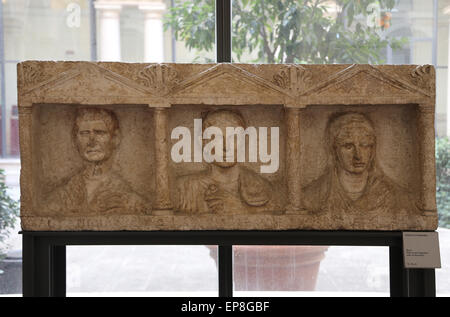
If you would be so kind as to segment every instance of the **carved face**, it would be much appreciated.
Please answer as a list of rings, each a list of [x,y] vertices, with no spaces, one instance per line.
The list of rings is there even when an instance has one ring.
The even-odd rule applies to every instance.
[[[229,112],[217,112],[212,116],[207,118],[204,123],[204,128],[214,126],[221,129],[223,137],[223,162],[218,162],[214,161],[213,164],[219,167],[225,168],[229,168],[235,166],[237,162],[237,143],[234,139],[234,148],[230,149],[230,152],[228,152],[226,147],[227,141],[229,142],[226,138],[226,127],[242,127],[243,124],[238,116]],[[233,155],[232,150],[234,153],[234,157],[233,161],[229,162],[227,161],[227,157],[231,158]],[[234,135],[230,135],[229,138],[234,138]]]
[[[336,139],[335,145],[335,149],[338,167],[343,169],[349,173],[358,174],[362,173],[370,167],[374,158],[375,150],[375,138],[366,128],[355,125],[350,125],[343,128],[339,133]]]
[[[80,123],[76,137],[76,141],[79,152],[83,159],[90,162],[100,162],[108,159],[112,154],[116,146],[115,137],[108,129],[104,121],[100,120],[87,120]]]

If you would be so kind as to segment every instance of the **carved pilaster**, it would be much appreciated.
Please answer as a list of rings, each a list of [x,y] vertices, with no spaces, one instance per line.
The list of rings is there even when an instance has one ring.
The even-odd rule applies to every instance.
[[[286,169],[288,172],[286,176],[287,181],[288,199],[289,204],[286,208],[287,213],[294,213],[298,214],[302,211],[301,202],[301,162],[300,158],[301,154],[300,143],[300,117],[301,109],[297,108],[286,108],[286,133],[287,137],[286,146]]]
[[[424,215],[434,215],[436,212],[436,181],[435,158],[435,130],[434,132],[435,109],[434,104],[420,104],[418,107],[418,139],[420,140],[419,149],[420,164],[422,177],[421,180],[421,205]]]
[[[19,113],[19,134],[20,142],[21,164],[20,180],[21,194],[21,216],[32,215],[32,196],[33,186],[31,181],[32,179],[32,141],[32,104],[28,102],[21,102],[18,109]]]
[[[169,141],[167,136],[168,122],[168,108],[155,108],[154,113],[155,139],[155,161],[156,185],[154,209],[154,214],[170,214],[172,206],[170,198],[169,179]]]

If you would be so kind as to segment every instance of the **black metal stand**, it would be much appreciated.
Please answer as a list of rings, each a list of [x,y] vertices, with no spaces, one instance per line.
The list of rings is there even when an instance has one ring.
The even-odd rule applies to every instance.
[[[23,236],[23,296],[64,297],[66,294],[66,245],[219,245],[218,255],[219,297],[231,297],[233,288],[232,265],[232,245],[322,245],[373,246],[390,246],[390,291],[391,297],[435,297],[435,269],[404,269],[402,251],[402,232],[310,231],[198,231],[114,232],[34,232],[24,231]]]

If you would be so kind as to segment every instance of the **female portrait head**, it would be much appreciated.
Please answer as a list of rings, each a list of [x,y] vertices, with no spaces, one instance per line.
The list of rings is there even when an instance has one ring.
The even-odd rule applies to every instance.
[[[331,154],[333,165],[339,170],[352,174],[360,174],[373,169],[375,163],[376,147],[376,137],[375,130],[371,121],[363,114],[355,112],[349,112],[345,113],[340,113],[335,115],[330,118],[327,128],[327,137],[329,153]]]
[[[213,162],[216,166],[224,168],[228,168],[236,165],[237,161],[237,142],[233,141],[233,148],[228,151],[227,150],[226,144],[233,140],[227,140],[226,128],[229,127],[235,127],[233,128],[241,127],[245,130],[246,126],[243,116],[239,112],[226,109],[220,109],[218,110],[210,111],[203,114],[203,124],[202,129],[203,131],[209,127],[215,127],[219,128],[222,132],[223,138],[223,162],[219,162],[215,161]],[[234,159],[231,161],[227,160],[227,156]],[[234,138],[234,134],[229,137]]]

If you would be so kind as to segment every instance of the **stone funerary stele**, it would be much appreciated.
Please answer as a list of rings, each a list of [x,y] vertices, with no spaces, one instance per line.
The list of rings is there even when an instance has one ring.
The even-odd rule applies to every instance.
[[[365,65],[235,64],[140,64],[95,62],[49,62],[27,61],[18,64],[18,84],[21,162],[21,217],[23,229],[32,231],[127,230],[433,230],[437,227],[434,144],[435,70],[431,65],[375,66]],[[260,156],[255,160],[217,162],[174,160],[171,154],[177,141],[171,133],[179,126],[195,131],[195,119],[201,119],[200,134],[208,127],[217,127],[223,130],[227,127],[254,127],[273,135],[271,127],[278,127],[279,143],[269,145],[268,153],[278,145],[277,167],[272,173],[261,173],[261,166],[268,164]],[[249,134],[244,146],[251,144]]]

